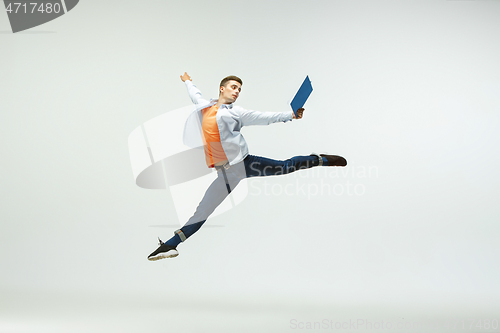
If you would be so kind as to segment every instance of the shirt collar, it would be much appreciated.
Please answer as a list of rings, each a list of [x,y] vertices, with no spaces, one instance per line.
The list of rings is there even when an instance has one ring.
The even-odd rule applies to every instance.
[[[223,104],[222,103],[221,108],[225,108],[232,109],[234,104],[235,103],[230,103],[232,104]],[[218,101],[218,99],[211,99],[210,101],[210,105],[215,105]]]

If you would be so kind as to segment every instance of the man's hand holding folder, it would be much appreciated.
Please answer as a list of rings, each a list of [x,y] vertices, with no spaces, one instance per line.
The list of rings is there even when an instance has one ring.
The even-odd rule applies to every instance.
[[[296,111],[297,115],[297,117],[294,112],[293,116],[293,119],[301,119],[303,115],[303,113],[305,109],[304,108],[300,108]]]

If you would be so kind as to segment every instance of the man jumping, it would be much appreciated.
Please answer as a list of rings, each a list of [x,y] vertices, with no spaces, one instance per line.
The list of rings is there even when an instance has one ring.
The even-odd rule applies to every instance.
[[[198,134],[190,129],[195,128],[201,135],[207,166],[217,170],[217,177],[209,187],[194,214],[181,229],[175,231],[174,236],[165,242],[160,241],[160,245],[147,259],[153,261],[178,256],[177,246],[198,231],[210,215],[223,201],[242,179],[251,177],[281,175],[316,166],[347,166],[346,158],[337,155],[313,154],[306,156],[296,156],[286,160],[275,160],[249,154],[247,144],[240,131],[243,126],[256,125],[268,125],[272,123],[289,121],[302,118],[304,109],[298,109],[296,117],[293,111],[285,112],[262,112],[247,110],[233,104],[241,92],[242,80],[235,76],[228,76],[221,81],[219,88],[219,99],[203,100],[200,90],[192,82],[191,77],[186,72],[179,77],[185,84],[192,102],[198,106],[187,120],[183,138],[185,143]]]

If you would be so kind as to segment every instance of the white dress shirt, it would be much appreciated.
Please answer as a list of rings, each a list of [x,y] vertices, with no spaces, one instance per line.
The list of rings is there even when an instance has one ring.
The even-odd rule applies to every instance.
[[[248,110],[233,104],[222,104],[217,112],[216,120],[219,131],[222,147],[231,165],[241,162],[249,154],[247,144],[240,131],[243,126],[256,125],[267,125],[277,122],[285,122],[293,120],[293,111],[285,112],[263,112]],[[190,97],[196,108],[190,115],[186,121],[185,125],[183,138],[184,144],[192,148],[203,148],[202,131],[202,110],[217,103],[218,99],[204,100],[200,91],[190,80],[186,80],[185,83]]]

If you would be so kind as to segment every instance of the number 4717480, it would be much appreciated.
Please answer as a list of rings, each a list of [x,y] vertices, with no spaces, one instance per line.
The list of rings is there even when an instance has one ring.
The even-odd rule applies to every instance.
[[[42,2],[40,3],[9,3],[7,7],[6,6],[6,11],[10,14],[14,12],[14,14],[19,14],[23,13],[24,14],[45,13],[49,14],[54,13],[59,13],[61,10],[61,6],[58,2],[53,4],[48,2],[46,3]]]

